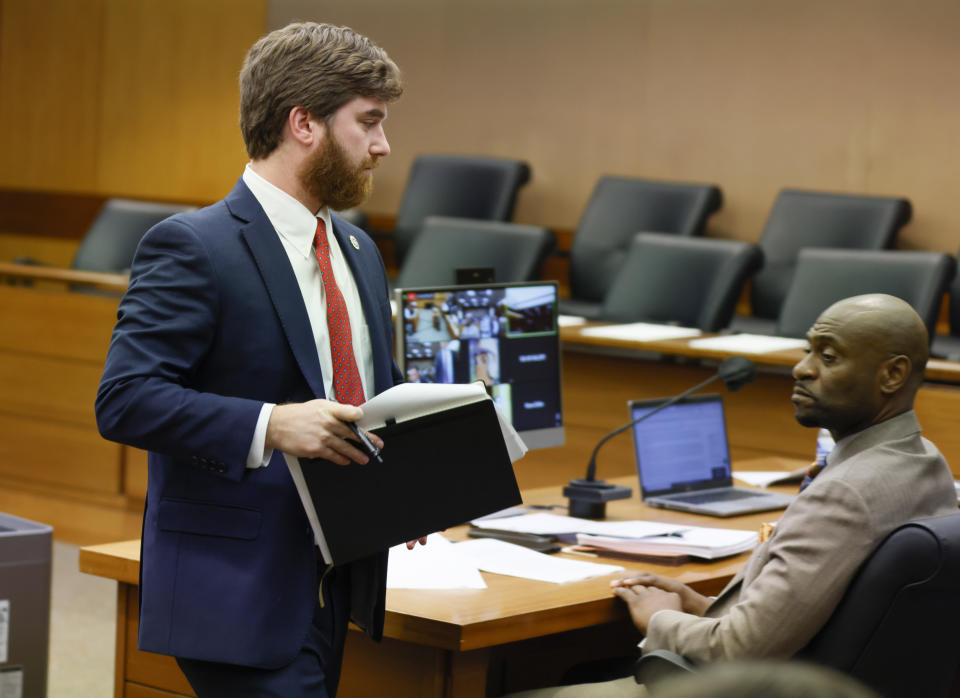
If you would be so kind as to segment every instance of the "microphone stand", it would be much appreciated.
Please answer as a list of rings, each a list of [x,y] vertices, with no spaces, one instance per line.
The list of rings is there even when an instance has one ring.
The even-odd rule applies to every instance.
[[[570,516],[593,519],[605,519],[606,501],[629,498],[632,494],[631,488],[596,479],[596,456],[601,446],[615,436],[718,380],[723,379],[729,391],[735,391],[755,378],[755,367],[749,360],[742,357],[730,357],[721,363],[716,374],[674,397],[667,400],[638,418],[604,436],[596,445],[590,457],[585,478],[575,478],[564,488],[563,495],[569,499],[568,508]]]

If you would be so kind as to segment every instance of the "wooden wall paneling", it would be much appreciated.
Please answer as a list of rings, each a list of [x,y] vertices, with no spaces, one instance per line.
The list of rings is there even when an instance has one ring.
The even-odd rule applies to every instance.
[[[123,492],[127,497],[141,502],[145,500],[147,488],[147,452],[133,447],[124,446],[122,450],[123,456]]]
[[[239,129],[237,77],[246,51],[264,31],[265,0],[169,0],[164,2],[107,0],[102,72],[103,79],[101,125],[104,135],[97,155],[101,166],[97,189],[145,197],[157,196],[194,201],[216,200],[228,193],[247,161]]]
[[[26,418],[0,411],[0,474],[10,478],[17,478],[26,483],[41,483],[57,488],[72,489],[118,495],[121,491],[120,445],[104,440],[93,426],[77,426],[64,422]]]
[[[93,187],[97,176],[97,154],[99,134],[103,0],[19,0],[0,3],[0,149],[0,186],[83,192]]]
[[[376,190],[366,208],[377,213],[396,211],[413,157],[424,152],[472,152],[525,158],[532,166],[532,181],[518,195],[518,221],[574,229],[597,177],[607,174],[715,182],[723,188],[725,204],[708,226],[712,235],[756,241],[780,187],[799,187],[908,196],[915,204],[915,219],[901,234],[901,246],[957,252],[960,216],[953,199],[960,153],[960,91],[950,90],[960,58],[960,6],[952,0],[862,0],[779,3],[745,0],[680,2],[604,0],[589,4],[574,0],[416,0],[394,5],[371,1],[331,0],[320,8],[311,0],[270,0],[269,25],[275,27],[297,18],[346,24],[372,37],[394,57],[404,72],[407,88],[385,126],[394,151],[378,170]]]
[[[0,233],[0,262],[12,262],[18,257],[29,257],[50,265],[63,268],[68,268],[76,252],[78,245],[78,239],[40,236],[29,234],[8,234]]]
[[[24,482],[22,478],[14,479],[0,476],[0,510],[9,513],[53,526],[55,540],[81,545],[89,545],[124,539],[136,538],[140,535],[142,518],[140,509],[133,511],[126,508],[125,503],[119,496],[99,495],[93,492],[62,488],[56,489],[48,485],[41,486]]]
[[[5,331],[0,335],[0,351],[65,359],[96,364],[102,368],[116,316],[119,299],[60,290],[50,292],[21,287],[0,285],[0,325]]]

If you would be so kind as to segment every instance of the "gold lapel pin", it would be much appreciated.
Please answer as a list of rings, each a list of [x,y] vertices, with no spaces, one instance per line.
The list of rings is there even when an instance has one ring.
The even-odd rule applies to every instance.
[[[353,247],[358,250],[360,249],[360,245],[358,240],[357,239],[354,235],[350,235],[349,239]]]

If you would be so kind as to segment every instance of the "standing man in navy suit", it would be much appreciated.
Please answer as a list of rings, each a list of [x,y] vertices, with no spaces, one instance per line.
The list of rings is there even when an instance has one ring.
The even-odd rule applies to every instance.
[[[344,467],[362,467],[369,459],[352,441],[347,424],[363,415],[357,404],[403,380],[393,358],[392,322],[385,269],[373,241],[362,231],[331,213],[360,204],[371,191],[373,168],[390,150],[382,127],[389,106],[402,92],[398,68],[382,49],[347,28],[303,22],[274,31],[253,45],[241,70],[241,130],[251,160],[230,195],[211,207],[167,219],[147,232],[134,259],[129,287],[120,307],[96,403],[99,430],[106,438],[149,450],[149,480],[142,538],[140,649],[175,656],[198,696],[335,696],[348,619],[379,640],[383,629],[386,553],[333,569],[320,555],[282,454],[324,459]]]

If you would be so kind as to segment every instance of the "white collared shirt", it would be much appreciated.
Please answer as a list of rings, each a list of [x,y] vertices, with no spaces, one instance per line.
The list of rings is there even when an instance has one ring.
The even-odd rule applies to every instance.
[[[330,252],[330,260],[336,282],[344,299],[350,321],[354,353],[363,387],[365,399],[369,398],[374,382],[372,350],[367,326],[358,290],[345,255],[356,251],[352,247],[342,250],[333,231],[329,210],[325,206],[317,213],[310,212],[303,204],[256,173],[248,164],[242,176],[243,180],[262,207],[277,233],[287,255],[301,291],[315,340],[327,399],[336,399],[333,381],[333,369],[326,313],[326,301],[322,277],[313,248],[317,217],[324,220]],[[247,467],[261,467],[269,462],[272,452],[265,452],[266,427],[274,404],[267,403],[262,408],[247,462]]]

